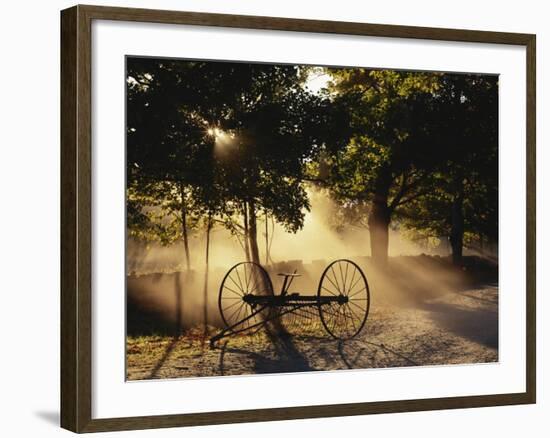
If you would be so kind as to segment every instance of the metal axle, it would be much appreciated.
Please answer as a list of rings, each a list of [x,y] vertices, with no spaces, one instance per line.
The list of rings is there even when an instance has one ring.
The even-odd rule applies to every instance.
[[[348,297],[343,295],[326,296],[308,295],[300,295],[298,292],[285,295],[259,295],[247,294],[243,296],[243,301],[253,306],[256,305],[262,305],[270,307],[278,307],[303,303],[309,303],[323,305],[333,303],[344,304],[348,302]]]

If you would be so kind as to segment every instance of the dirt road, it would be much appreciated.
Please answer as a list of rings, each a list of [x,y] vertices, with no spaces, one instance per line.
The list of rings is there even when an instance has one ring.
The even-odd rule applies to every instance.
[[[191,331],[185,335],[173,338],[153,336],[127,339],[128,364],[127,375],[129,380],[184,377],[189,376],[210,376],[325,370],[395,367],[425,365],[498,362],[498,289],[494,284],[481,287],[448,293],[417,303],[398,306],[394,304],[373,301],[367,324],[360,335],[349,341],[341,343],[331,338],[318,328],[305,333],[298,333],[288,339],[271,342],[264,334],[231,337],[221,341],[212,350],[199,333]]]

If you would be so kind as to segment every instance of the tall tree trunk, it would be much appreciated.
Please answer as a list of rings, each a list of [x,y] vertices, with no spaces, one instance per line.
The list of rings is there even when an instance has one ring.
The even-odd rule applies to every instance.
[[[246,257],[246,261],[251,261],[250,247],[249,240],[249,229],[248,208],[248,204],[246,201],[244,204],[243,211],[244,233],[244,248]]]
[[[266,267],[269,263],[269,257],[270,259],[269,250],[269,241],[268,222],[268,214],[266,210],[265,215],[265,261]]]
[[[175,335],[178,336],[181,334],[182,326],[183,326],[182,315],[183,311],[182,306],[182,297],[181,276],[181,272],[175,272],[175,304]]]
[[[208,287],[209,265],[210,239],[211,232],[212,226],[212,220],[210,216],[208,218],[206,233],[206,240],[205,263],[205,275],[204,279],[203,300],[204,308],[203,309],[204,332],[205,338],[208,334]]]
[[[190,270],[190,255],[188,238],[187,221],[187,214],[185,202],[185,191],[183,183],[180,182],[180,186],[181,202],[180,208],[182,221],[182,234],[183,238],[184,248],[186,259],[186,269],[188,273]]]
[[[181,214],[182,232],[184,247],[186,267],[186,275],[188,281],[191,267],[190,262],[190,255],[188,238],[187,219],[187,213],[185,201],[185,188],[183,182],[179,182],[179,186],[181,198],[180,210]],[[176,296],[176,329],[178,334],[180,334],[183,326],[182,316],[183,310],[182,308],[183,298],[182,299],[183,291],[181,284],[181,272],[176,272],[176,286],[175,290]]]
[[[261,263],[257,238],[257,221],[255,205],[254,201],[248,201],[248,207],[249,215],[248,213],[249,229],[249,240],[251,261],[259,264]]]
[[[386,267],[388,260],[389,234],[389,227],[391,216],[391,211],[388,204],[389,192],[391,184],[391,173],[389,168],[381,170],[375,184],[375,191],[370,214],[368,219],[372,261],[382,267]]]
[[[463,247],[464,223],[463,206],[463,199],[464,197],[462,183],[457,193],[454,197],[451,209],[451,231],[450,240],[452,252],[452,260],[454,265],[461,265],[462,261]]]

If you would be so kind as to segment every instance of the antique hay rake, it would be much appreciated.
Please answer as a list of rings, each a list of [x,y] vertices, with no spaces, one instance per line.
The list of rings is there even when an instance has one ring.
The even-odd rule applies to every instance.
[[[285,326],[295,324],[297,320],[311,319],[317,313],[326,333],[339,340],[350,339],[359,334],[366,323],[370,306],[370,292],[366,276],[357,264],[347,259],[340,259],[329,264],[321,275],[316,294],[303,295],[298,292],[288,292],[293,280],[300,275],[295,271],[291,273],[278,273],[284,278],[279,295],[274,294],[272,281],[266,269],[255,262],[242,262],[235,265],[227,272],[220,286],[218,301],[219,312],[225,327],[210,339],[211,345],[222,338],[239,333],[254,333],[264,327],[271,321],[282,321]]]

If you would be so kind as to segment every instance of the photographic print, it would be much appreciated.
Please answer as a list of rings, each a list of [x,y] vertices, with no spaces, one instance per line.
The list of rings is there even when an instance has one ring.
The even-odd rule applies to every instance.
[[[466,364],[498,362],[498,352],[498,74],[397,70],[368,67],[296,65],[126,56],[126,379],[133,380]]]

